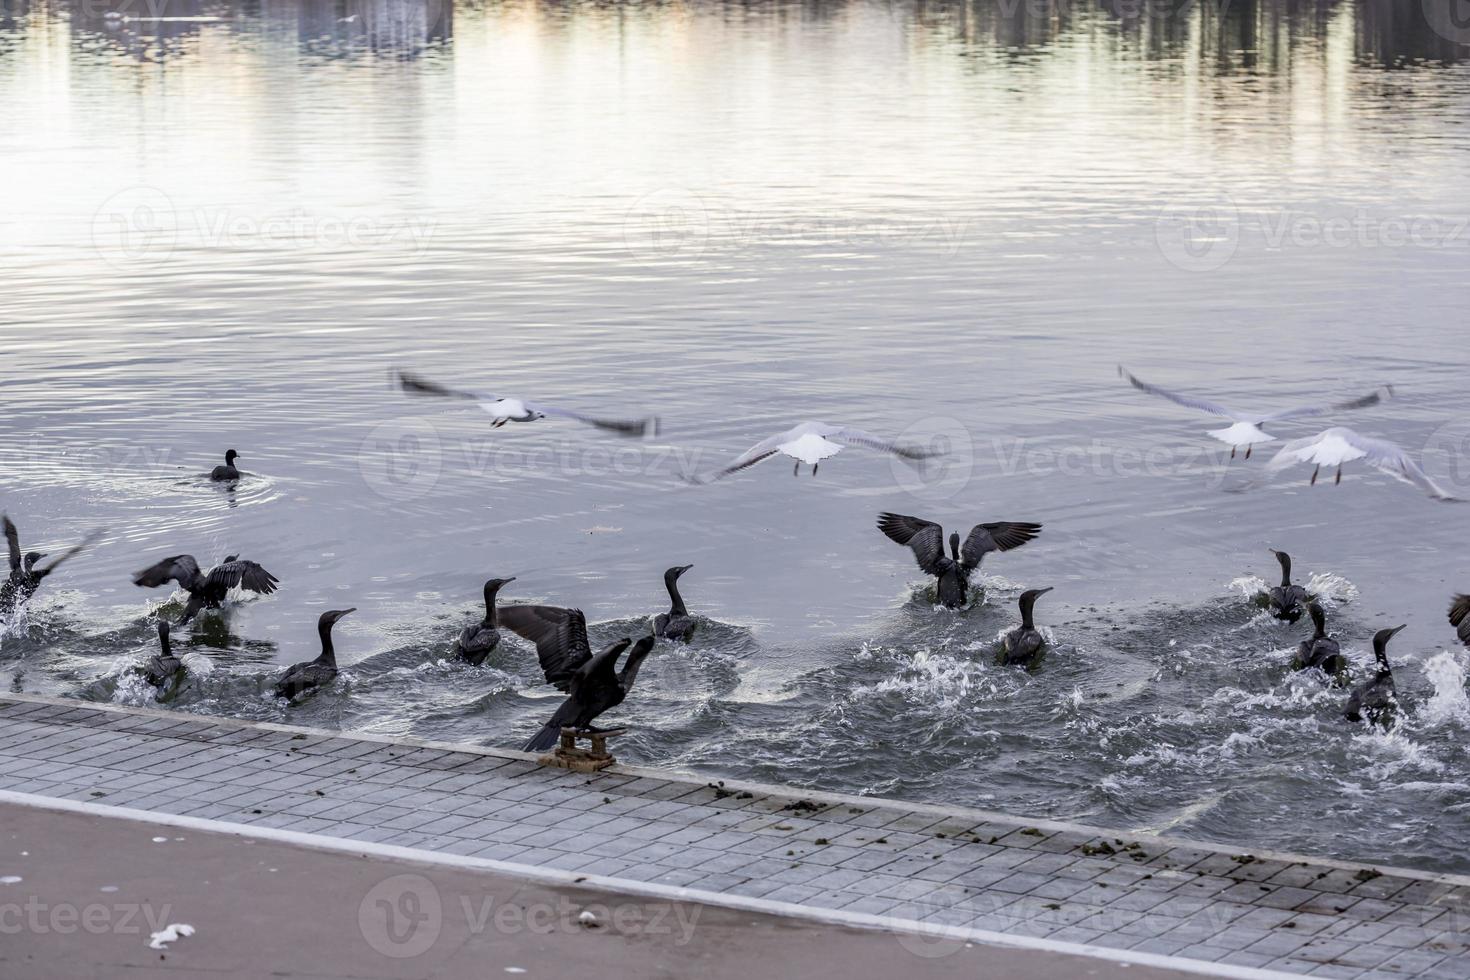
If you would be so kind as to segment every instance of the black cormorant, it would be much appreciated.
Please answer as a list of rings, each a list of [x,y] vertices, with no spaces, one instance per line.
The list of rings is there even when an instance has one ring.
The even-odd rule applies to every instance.
[[[339,619],[356,610],[352,608],[326,611],[319,618],[318,629],[321,645],[321,653],[315,660],[293,665],[287,669],[275,687],[275,697],[294,699],[331,682],[338,675],[331,632],[332,627]]]
[[[161,695],[167,696],[182,678],[184,671],[182,659],[173,653],[170,641],[170,628],[168,622],[160,618],[157,622],[157,629],[160,645],[160,652],[141,665],[139,670],[150,684],[159,690]]]
[[[896,543],[912,549],[921,570],[937,577],[937,592],[940,603],[949,608],[959,608],[966,602],[970,576],[978,568],[987,552],[1012,550],[1036,538],[1042,530],[1042,524],[1018,522],[999,522],[974,525],[962,547],[957,532],[949,537],[951,556],[945,556],[943,531],[940,525],[914,517],[886,512],[879,515],[877,528]]]
[[[1470,595],[1456,595],[1453,599],[1448,612],[1448,618],[1451,625],[1456,627],[1458,637],[1463,644],[1470,646]]]
[[[149,588],[158,587],[173,579],[190,595],[184,613],[176,625],[184,625],[201,610],[220,608],[231,588],[238,587],[261,594],[270,594],[277,590],[278,579],[257,563],[230,555],[220,564],[205,572],[201,571],[195,559],[190,554],[168,557],[134,575],[134,585]]]
[[[1272,588],[1266,593],[1270,612],[1275,618],[1294,624],[1301,618],[1304,607],[1312,599],[1306,589],[1291,582],[1292,561],[1290,555],[1282,551],[1271,549],[1280,564],[1282,572],[1282,580],[1280,585]]]
[[[1034,605],[1037,598],[1053,589],[1047,588],[1024,591],[1019,598],[1019,607],[1022,618],[1021,625],[1010,630],[1002,638],[1002,661],[1005,666],[1021,666],[1029,669],[1037,666],[1047,647],[1045,637],[1035,626],[1033,616]]]
[[[1365,720],[1372,724],[1388,727],[1394,723],[1398,704],[1395,686],[1386,652],[1387,644],[1391,638],[1406,627],[1402,625],[1396,628],[1379,630],[1374,636],[1373,646],[1377,669],[1373,676],[1367,679],[1352,690],[1344,710],[1344,718],[1354,722]]]
[[[1348,664],[1346,657],[1341,654],[1339,641],[1327,635],[1324,610],[1320,604],[1314,601],[1308,604],[1308,611],[1314,626],[1314,636],[1301,642],[1292,664],[1293,670],[1303,670],[1316,667],[1332,677],[1341,675],[1347,670]]]
[[[47,552],[21,552],[17,528],[7,516],[3,516],[2,521],[8,549],[10,570],[8,578],[0,587],[0,614],[7,615],[31,597],[38,589],[43,581],[61,564],[81,551],[96,539],[101,531],[92,531],[79,543],[42,568],[38,563],[47,557]]]
[[[465,627],[456,641],[456,653],[459,658],[477,666],[482,664],[489,653],[495,649],[500,639],[496,603],[499,588],[517,579],[513,576],[508,578],[496,578],[486,581],[483,588],[485,615],[481,622]]]
[[[563,727],[595,732],[590,723],[604,712],[622,703],[633,684],[642,662],[654,646],[655,637],[651,635],[634,644],[620,672],[615,670],[618,658],[631,644],[630,638],[623,638],[594,655],[587,635],[585,617],[580,610],[548,606],[527,605],[506,607],[500,611],[501,621],[505,626],[536,645],[540,666],[547,681],[569,695],[541,730],[525,744],[523,751],[542,751],[555,745]]]
[[[654,630],[655,636],[673,641],[689,642],[695,629],[695,620],[689,614],[678,588],[678,579],[693,566],[686,565],[669,568],[664,574],[664,582],[671,600],[671,608],[669,612],[660,614],[655,618]]]

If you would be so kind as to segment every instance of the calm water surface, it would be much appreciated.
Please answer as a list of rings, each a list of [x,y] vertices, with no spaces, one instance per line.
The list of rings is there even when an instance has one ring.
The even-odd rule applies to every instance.
[[[87,4],[0,2],[0,210],[1,502],[29,542],[52,552],[98,526],[108,537],[57,575],[0,643],[0,673],[11,690],[146,702],[121,669],[154,647],[149,611],[168,597],[132,587],[129,574],[166,555],[244,553],[280,576],[283,590],[181,631],[193,669],[181,710],[517,746],[555,706],[527,646],[511,639],[480,669],[444,660],[489,575],[519,575],[507,598],[581,606],[601,639],[637,632],[663,606],[662,569],[692,562],[684,591],[707,624],[690,649],[659,648],[639,679],[620,756],[657,765],[1444,869],[1470,870],[1470,705],[1443,611],[1451,590],[1470,590],[1464,550],[1470,514],[1361,469],[1311,491],[1297,470],[1270,489],[1231,494],[1264,460],[1228,462],[1204,433],[1213,421],[1127,389],[1114,366],[1250,407],[1333,399],[1392,382],[1400,398],[1341,420],[1419,452],[1434,477],[1467,492],[1464,335],[1470,226],[1470,50],[1411,3],[1202,4],[1117,15],[1093,4],[689,3],[178,2]],[[1332,624],[1359,663],[1374,628],[1410,623],[1393,647],[1408,718],[1394,735],[1365,734],[1337,718],[1342,694],[1283,668],[1301,631],[1263,619],[1244,597],[1275,569],[1267,547],[1286,548],[1332,602]],[[989,599],[960,614],[935,610],[909,555],[872,529],[878,510],[919,514],[961,529],[985,519],[1044,521],[1041,539],[986,565]],[[878,456],[852,450],[798,481],[778,462],[704,488],[679,480],[804,417],[949,443],[954,455],[922,479]],[[387,381],[395,364],[443,381],[590,410],[659,413],[664,432],[644,444],[552,421],[491,431],[472,406],[404,398]],[[278,665],[314,656],[318,613],[355,604],[338,633],[343,680],[304,706],[287,710],[263,695]],[[1038,607],[1059,648],[1034,676],[996,669],[983,653],[1028,585],[1056,586]],[[230,446],[250,475],[231,493],[201,479]]]

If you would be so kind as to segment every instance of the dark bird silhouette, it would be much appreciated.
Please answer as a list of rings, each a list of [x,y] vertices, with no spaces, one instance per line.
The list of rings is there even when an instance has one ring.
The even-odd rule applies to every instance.
[[[595,732],[590,723],[604,712],[622,703],[633,684],[642,662],[653,648],[655,637],[651,635],[635,643],[620,672],[615,671],[618,658],[631,644],[630,638],[623,638],[594,655],[591,651],[584,614],[580,610],[538,605],[508,606],[500,611],[502,625],[536,645],[540,665],[546,680],[569,695],[542,729],[525,744],[523,751],[543,751],[554,746],[563,727]]]
[[[1042,529],[1042,524],[1013,522],[984,523],[973,526],[962,547],[958,533],[951,533],[949,540],[951,555],[945,556],[943,530],[940,525],[914,517],[886,512],[879,515],[877,528],[892,540],[911,549],[921,570],[937,578],[937,591],[940,603],[949,608],[964,606],[970,586],[970,575],[979,568],[985,555],[994,551],[1007,551],[1021,546],[1037,537]]]
[[[1453,599],[1448,614],[1449,623],[1456,628],[1459,639],[1464,644],[1470,647],[1470,595],[1456,595]]]
[[[569,683],[569,695],[540,731],[525,744],[523,751],[543,751],[555,745],[564,727],[592,733],[608,730],[593,727],[591,723],[603,713],[621,704],[631,689],[641,664],[655,645],[656,639],[651,634],[633,644],[621,671],[616,670],[617,659],[630,642],[625,638],[589,660],[571,676]]]
[[[1379,630],[1373,638],[1374,656],[1378,666],[1375,674],[1354,688],[1350,695],[1344,710],[1344,716],[1347,720],[1355,722],[1366,720],[1371,724],[1387,727],[1392,725],[1396,716],[1398,703],[1395,686],[1386,652],[1386,647],[1390,639],[1406,627],[1402,625],[1396,628]]]
[[[1327,635],[1324,610],[1321,605],[1314,601],[1307,606],[1314,628],[1313,636],[1301,642],[1291,666],[1295,670],[1318,668],[1330,676],[1339,676],[1346,672],[1348,665],[1347,658],[1341,653],[1339,641]]]
[[[1300,619],[1305,606],[1312,598],[1305,588],[1291,582],[1292,561],[1290,555],[1282,551],[1271,549],[1280,564],[1282,572],[1282,580],[1280,585],[1272,588],[1266,593],[1270,612],[1275,618],[1294,624]]]
[[[8,615],[34,595],[44,580],[63,563],[89,546],[102,532],[92,531],[78,544],[74,546],[45,566],[38,565],[49,553],[33,551],[22,553],[17,528],[8,516],[3,516],[2,521],[8,549],[10,570],[8,578],[0,587],[0,614]]]
[[[1047,588],[1024,591],[1019,598],[1019,606],[1022,618],[1022,624],[1007,632],[1002,638],[1002,656],[1004,666],[1021,666],[1029,669],[1037,666],[1047,647],[1045,637],[1035,626],[1033,617],[1034,605],[1037,598],[1053,589]]]
[[[678,579],[693,566],[686,565],[669,568],[664,574],[664,582],[671,600],[671,608],[669,612],[659,614],[655,619],[654,632],[655,636],[673,641],[687,642],[691,639],[695,629],[695,620],[689,614],[678,588]]]
[[[456,641],[456,653],[459,658],[477,666],[482,664],[490,652],[496,648],[500,639],[496,603],[498,591],[505,585],[517,579],[513,576],[509,578],[496,578],[486,581],[483,588],[485,615],[481,622],[464,628]]]
[[[202,573],[196,560],[191,555],[178,555],[164,559],[134,575],[134,584],[146,588],[155,588],[173,580],[188,593],[189,597],[183,614],[176,625],[184,625],[203,609],[219,608],[232,588],[237,587],[260,594],[270,594],[277,590],[278,579],[254,561],[238,559],[238,555],[230,555],[220,564]]]
[[[160,618],[157,623],[157,629],[161,650],[138,668],[150,684],[159,690],[161,696],[167,696],[182,678],[184,671],[182,659],[173,653],[170,641],[170,628],[168,622]]]
[[[229,481],[238,480],[241,474],[234,464],[235,459],[240,455],[232,448],[226,451],[224,464],[214,467],[209,478],[214,481]]]
[[[570,419],[625,436],[650,436],[658,433],[658,419],[654,417],[628,420],[596,417],[539,403],[534,403],[517,398],[503,397],[446,387],[407,371],[395,370],[394,375],[400,388],[407,394],[473,401],[493,419],[492,427],[498,428],[509,422],[532,422],[549,417]]]
[[[357,610],[353,608],[326,611],[319,616],[318,629],[321,645],[321,653],[315,660],[296,664],[288,668],[275,687],[275,697],[292,700],[312,692],[334,680],[338,673],[331,631],[334,624],[343,617]]]

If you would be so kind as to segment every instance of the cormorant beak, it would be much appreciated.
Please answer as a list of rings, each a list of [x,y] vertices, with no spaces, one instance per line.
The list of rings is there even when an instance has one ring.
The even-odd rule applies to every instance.
[[[1039,596],[1047,593],[1053,590],[1055,587],[1046,587],[1039,589],[1035,590],[1036,595]]]
[[[517,576],[512,576],[500,580],[500,584],[502,585],[508,584],[517,580]]]
[[[1406,628],[1407,624],[1404,624],[1390,630],[1388,635],[1391,637],[1397,634]]]
[[[690,565],[679,567],[679,574],[681,575],[694,567],[691,563]]]

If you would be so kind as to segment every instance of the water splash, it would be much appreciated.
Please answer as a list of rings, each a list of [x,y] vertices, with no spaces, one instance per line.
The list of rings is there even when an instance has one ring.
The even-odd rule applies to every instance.
[[[1269,587],[1266,581],[1255,575],[1245,575],[1231,581],[1228,587],[1237,590],[1244,598],[1253,599],[1259,594],[1266,591]]]
[[[1359,596],[1359,590],[1350,580],[1334,572],[1321,572],[1311,575],[1304,587],[1329,609],[1337,605],[1355,602]]]
[[[1438,727],[1451,724],[1470,725],[1470,701],[1465,688],[1467,671],[1459,653],[1446,650],[1421,663],[1421,672],[1433,687],[1433,692],[1415,713],[1415,722],[1424,727]]]

